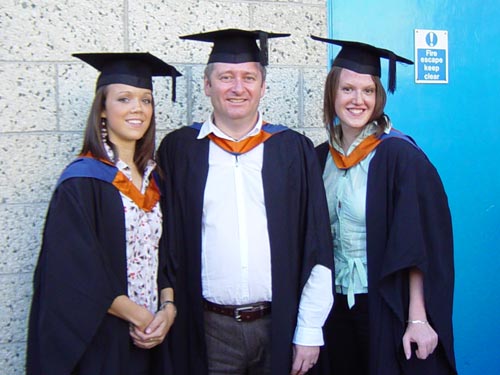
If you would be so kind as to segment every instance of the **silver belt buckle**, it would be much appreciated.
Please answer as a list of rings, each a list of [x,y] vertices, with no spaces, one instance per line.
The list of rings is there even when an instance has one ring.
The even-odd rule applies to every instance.
[[[246,311],[248,310],[252,310],[253,308],[253,306],[247,306],[243,307],[239,307],[234,309],[234,317],[236,321],[240,322],[242,321],[241,314],[241,313]]]

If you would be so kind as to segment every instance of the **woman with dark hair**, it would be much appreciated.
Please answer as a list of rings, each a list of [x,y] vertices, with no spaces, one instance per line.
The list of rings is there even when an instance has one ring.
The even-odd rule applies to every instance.
[[[96,92],[87,122],[82,150],[79,157],[66,168],[59,179],[49,207],[44,230],[42,247],[34,277],[34,292],[29,324],[27,360],[27,374],[49,374],[54,375],[169,374],[169,361],[164,339],[174,321],[176,312],[173,291],[166,276],[162,235],[162,212],[160,206],[160,194],[154,177],[155,123],[151,76],[180,76],[177,70],[149,53],[104,53],[100,54],[76,54],[76,56],[101,71],[96,87]]]
[[[335,273],[335,303],[324,329],[325,345],[318,368],[325,374],[343,375],[456,374],[453,345],[452,312],[454,275],[452,229],[447,197],[437,171],[422,151],[411,138],[393,128],[388,116],[384,112],[386,94],[380,80],[380,58],[389,59],[389,92],[394,92],[396,62],[414,63],[389,51],[361,43],[312,37],[317,40],[342,46],[326,79],[324,98],[324,120],[329,136],[329,141],[317,147],[327,196],[334,247]]]

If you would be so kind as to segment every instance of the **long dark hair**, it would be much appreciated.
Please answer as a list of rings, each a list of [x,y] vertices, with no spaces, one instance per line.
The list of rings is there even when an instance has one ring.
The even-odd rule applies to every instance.
[[[117,160],[111,160],[108,155],[104,147],[102,139],[102,132],[101,127],[102,119],[101,114],[105,108],[105,104],[108,91],[108,86],[101,86],[96,92],[87,120],[84,136],[83,145],[80,154],[82,155],[90,153],[96,158],[106,160],[114,164]],[[148,160],[153,159],[155,147],[155,136],[156,126],[154,104],[154,98],[152,103],[153,109],[150,125],[143,137],[136,142],[136,146],[134,154],[134,162],[140,173],[144,173]],[[118,154],[115,145],[106,137],[106,143],[111,147],[116,158]]]
[[[338,132],[334,131],[337,115],[335,111],[335,101],[339,85],[340,75],[343,68],[334,66],[330,71],[327,77],[325,84],[323,110],[323,118],[324,124],[330,135],[336,142],[337,144],[342,145],[342,131],[340,126]],[[369,123],[376,120],[379,125],[376,134],[378,136],[385,130],[389,123],[389,119],[387,115],[385,115],[384,110],[387,98],[386,92],[378,76],[372,76],[376,89],[376,98],[374,111],[368,122]]]

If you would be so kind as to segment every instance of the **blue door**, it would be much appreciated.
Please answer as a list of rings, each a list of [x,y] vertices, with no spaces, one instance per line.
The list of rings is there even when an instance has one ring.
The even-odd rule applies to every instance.
[[[500,119],[500,3],[496,0],[434,0],[375,0],[329,0],[329,29],[325,36],[333,38],[362,41],[390,49],[403,56],[414,59],[414,29],[447,30],[449,45],[449,81],[445,84],[429,84],[415,83],[415,67],[398,65],[396,93],[388,97],[387,112],[393,121],[395,127],[413,136],[439,171],[448,194],[453,220],[454,230],[456,275],[454,317],[456,358],[459,374],[500,374],[500,350],[498,344],[500,337]],[[387,67],[383,65],[382,83],[387,82]],[[339,50],[332,46],[332,57]]]

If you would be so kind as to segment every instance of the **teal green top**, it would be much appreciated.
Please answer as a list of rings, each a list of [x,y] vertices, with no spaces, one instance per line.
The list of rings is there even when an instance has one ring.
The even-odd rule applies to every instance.
[[[355,305],[355,294],[368,293],[366,241],[366,226],[365,215],[367,182],[369,165],[376,152],[376,148],[364,159],[356,165],[346,170],[338,169],[331,156],[327,159],[323,175],[329,210],[331,230],[333,236],[335,267],[335,285],[337,293],[346,294],[348,298],[348,304],[350,308]],[[365,127],[348,150],[347,156],[367,137],[376,131],[376,124],[370,124]],[[342,148],[330,140],[331,145],[340,153],[345,154]]]

